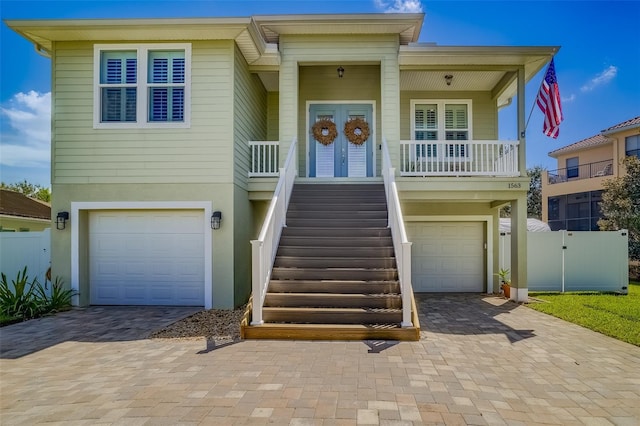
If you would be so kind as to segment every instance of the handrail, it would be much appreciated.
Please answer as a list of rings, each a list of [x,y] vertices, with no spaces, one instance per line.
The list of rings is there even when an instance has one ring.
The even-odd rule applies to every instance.
[[[383,137],[382,144],[382,172],[385,190],[388,212],[388,226],[391,230],[400,283],[402,300],[402,327],[413,327],[411,308],[412,306],[411,260],[411,249],[412,243],[408,241],[395,179],[395,168],[392,167],[387,141]]]
[[[286,225],[286,214],[297,171],[297,139],[293,139],[283,168],[279,168],[279,178],[263,224],[257,240],[252,240],[252,278],[253,308],[251,325],[263,325],[262,311],[265,297],[282,230]]]

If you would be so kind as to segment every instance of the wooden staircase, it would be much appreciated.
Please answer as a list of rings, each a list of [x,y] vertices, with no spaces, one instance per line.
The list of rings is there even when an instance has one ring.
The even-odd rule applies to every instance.
[[[419,326],[414,314],[414,327],[399,327],[402,320],[402,303],[391,233],[387,225],[387,209],[383,184],[295,184],[287,213],[287,226],[283,230],[263,308],[264,325],[255,326],[243,325],[243,337],[249,339],[364,340],[366,339],[419,340]]]

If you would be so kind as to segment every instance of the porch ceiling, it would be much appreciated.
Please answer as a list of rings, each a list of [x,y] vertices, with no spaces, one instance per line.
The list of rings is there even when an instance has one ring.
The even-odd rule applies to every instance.
[[[493,90],[505,75],[505,71],[482,71],[478,72],[474,71],[438,70],[440,71],[402,71],[400,74],[400,88],[404,91],[443,91],[447,90],[456,91],[484,91]],[[452,74],[453,78],[450,86],[447,86],[444,76]]]

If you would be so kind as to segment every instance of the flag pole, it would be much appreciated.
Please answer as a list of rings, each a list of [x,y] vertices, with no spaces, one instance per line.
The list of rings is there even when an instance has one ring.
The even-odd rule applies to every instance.
[[[538,90],[534,93],[536,93],[536,98],[535,98],[526,122],[524,132],[525,130],[525,135],[529,124],[532,114],[537,102],[538,93],[539,93],[545,79],[550,66],[555,56],[555,54],[554,54],[549,61],[543,75],[543,79],[541,79],[540,84]]]

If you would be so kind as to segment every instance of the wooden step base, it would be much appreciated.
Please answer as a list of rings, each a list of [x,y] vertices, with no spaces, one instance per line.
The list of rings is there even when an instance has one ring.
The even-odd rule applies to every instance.
[[[380,340],[415,341],[419,340],[420,334],[420,329],[416,327],[403,328],[398,326],[391,326],[387,324],[380,325],[346,324],[276,324],[266,323],[258,326],[243,325],[241,331],[242,339],[308,340],[343,340],[347,341]]]

